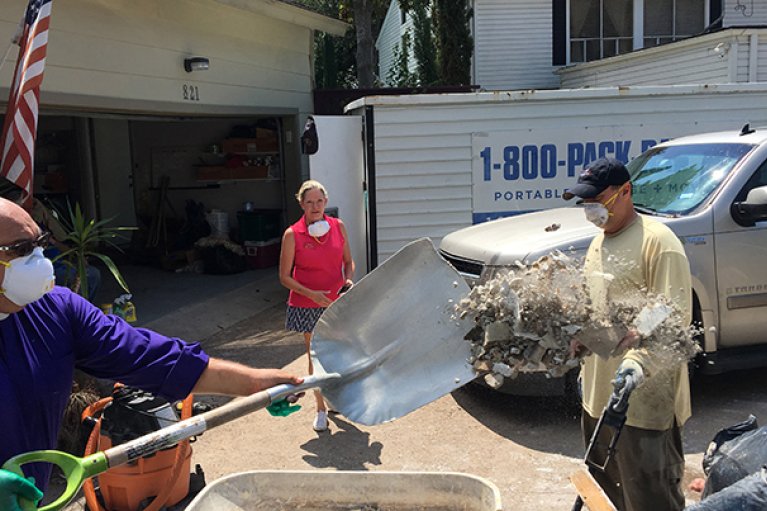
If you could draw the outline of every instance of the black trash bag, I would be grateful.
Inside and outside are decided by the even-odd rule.
[[[191,248],[196,241],[211,234],[211,228],[206,218],[205,214],[206,210],[204,204],[190,199],[186,201],[185,211],[186,219],[179,232],[178,238],[171,248],[173,250],[185,250]]]
[[[709,444],[704,455],[702,462],[704,473],[708,475],[714,462],[720,458],[719,449],[723,444],[740,436],[744,433],[755,430],[759,427],[755,416],[751,414],[747,419],[721,430],[717,433]]]
[[[750,416],[747,420],[723,430],[718,433],[707,450],[703,462],[704,472],[708,475],[702,496],[702,499],[721,490],[758,471],[767,461],[767,427],[758,428],[755,416]]]
[[[687,507],[685,511],[762,511],[767,509],[767,467],[763,467],[759,470],[740,480],[728,487],[706,498],[697,504]]]
[[[239,254],[229,249],[223,245],[209,246],[199,247],[205,273],[218,275],[239,273],[247,270],[247,264],[244,255]]]

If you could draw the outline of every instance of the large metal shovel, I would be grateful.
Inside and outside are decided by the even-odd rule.
[[[444,395],[474,379],[477,374],[469,362],[471,344],[462,338],[473,326],[467,321],[456,319],[452,306],[469,293],[469,287],[456,271],[436,251],[427,237],[408,244],[365,277],[325,311],[315,328],[312,345],[317,374],[338,373],[342,378],[322,385],[323,394],[333,407],[355,423],[371,425],[396,419]]]
[[[37,451],[16,456],[4,464],[3,468],[22,475],[21,465],[41,461],[58,465],[67,479],[67,488],[54,502],[43,507],[41,511],[56,511],[72,499],[85,480],[109,469],[174,445],[178,442],[262,408],[273,402],[305,389],[319,387],[334,408],[351,420],[368,426],[395,419],[423,406],[472,380],[476,375],[468,361],[470,346],[462,337],[471,327],[453,317],[453,304],[468,293],[468,287],[456,271],[439,256],[427,238],[409,244],[368,275],[326,310],[318,324],[313,342],[317,372],[300,385],[280,385],[245,398],[234,400],[218,408],[141,437],[130,442],[81,458],[57,451]],[[24,509],[35,509],[28,504]]]

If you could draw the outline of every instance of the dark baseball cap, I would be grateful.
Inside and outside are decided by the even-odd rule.
[[[585,199],[590,199],[595,197],[610,186],[618,186],[622,185],[630,180],[630,175],[624,164],[620,161],[614,158],[600,158],[585,168],[578,178],[576,185],[563,194],[564,200],[569,200],[576,196]]]

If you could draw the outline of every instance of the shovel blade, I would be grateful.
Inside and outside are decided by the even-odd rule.
[[[453,305],[470,292],[468,286],[456,271],[436,251],[427,237],[407,245],[366,276],[324,312],[314,331],[312,343],[316,371],[341,374],[341,378],[323,387],[323,394],[332,407],[354,422],[371,425],[394,420],[431,402],[474,379],[477,375],[468,360],[471,344],[462,338],[473,326],[454,316]]]

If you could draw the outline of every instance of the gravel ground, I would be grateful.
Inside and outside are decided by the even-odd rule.
[[[500,489],[504,509],[536,509],[569,510],[576,495],[568,479],[571,473],[583,467],[578,415],[559,398],[536,399],[505,396],[468,385],[392,423],[371,427],[354,425],[340,416],[331,416],[329,432],[317,433],[312,430],[313,399],[304,399],[302,410],[288,417],[279,418],[258,412],[205,433],[194,445],[194,463],[201,464],[209,483],[224,475],[247,470],[338,470],[443,471],[464,472],[488,478]],[[685,428],[685,445],[687,462],[686,480],[702,475],[700,464],[705,447],[718,429],[744,419],[750,412],[767,421],[767,372],[751,371],[699,380],[694,383],[694,416]],[[302,336],[283,331],[284,305],[278,304],[207,339],[203,344],[211,354],[262,367],[286,367],[297,373],[305,373]],[[689,494],[689,501],[694,501],[697,495]]]

